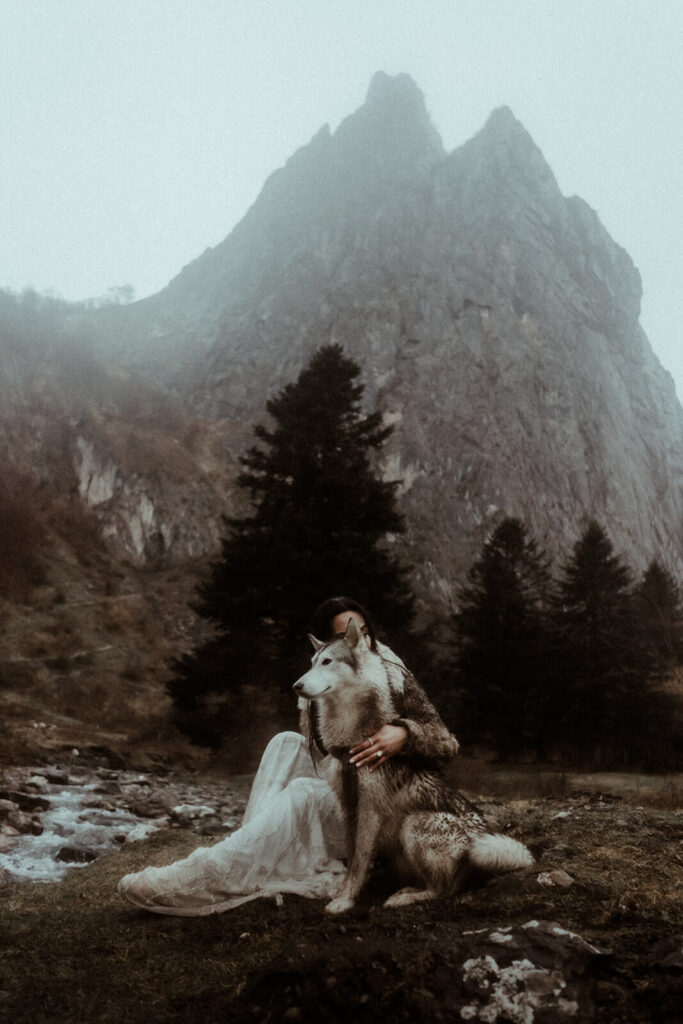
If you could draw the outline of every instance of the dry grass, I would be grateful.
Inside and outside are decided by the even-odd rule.
[[[57,638],[54,634],[44,630],[37,630],[26,634],[20,639],[19,649],[20,653],[26,657],[33,658],[51,657],[56,655],[58,651],[58,642]]]
[[[154,632],[151,628],[149,609],[139,595],[121,595],[123,596],[109,598],[101,602],[99,609],[99,618],[103,627],[113,632],[135,631],[142,632]]]
[[[562,798],[567,792],[567,774],[561,771],[531,770],[527,767],[513,768],[503,767],[481,759],[458,757],[449,773],[449,777],[455,786],[469,793],[487,795],[512,799],[524,797],[549,797]]]
[[[574,770],[553,770],[544,765],[533,767],[526,765],[516,767],[492,763],[479,759],[460,757],[449,771],[449,779],[452,784],[473,796],[481,795],[507,799],[564,799],[576,793],[597,794],[608,794],[628,803],[666,810],[677,810],[683,806],[683,775],[674,773],[646,774],[635,772],[582,772]]]
[[[64,602],[64,595],[54,587],[46,584],[33,588],[30,597],[31,606],[37,611],[42,612],[47,612],[53,609],[58,605]]]
[[[0,594],[23,601],[35,584],[41,581],[43,574],[40,557],[41,548],[46,538],[46,528],[37,487],[31,477],[6,460],[2,460],[0,467]]]
[[[63,656],[67,657],[77,652],[82,647],[82,640],[70,624],[63,622],[55,622],[42,629],[28,632],[21,637],[19,643],[19,652],[26,657],[37,659],[51,659]]]

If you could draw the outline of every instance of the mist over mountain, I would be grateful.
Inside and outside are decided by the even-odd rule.
[[[639,324],[641,279],[628,254],[610,238],[595,212],[579,197],[564,198],[543,155],[507,107],[495,110],[477,136],[447,155],[428,115],[422,93],[408,75],[375,75],[365,103],[332,133],[325,126],[265,183],[260,196],[231,234],[188,266],[159,294],[133,305],[98,312],[87,331],[120,360],[176,394],[199,417],[251,425],[262,416],[266,398],[296,376],[317,346],[338,341],[363,367],[368,407],[380,406],[396,429],[385,456],[385,475],[401,480],[401,503],[410,527],[400,546],[417,568],[419,589],[428,600],[449,601],[476,548],[503,514],[519,515],[553,553],[573,543],[587,516],[602,519],[617,547],[637,569],[657,554],[679,575],[683,567],[683,415],[670,375],[660,366]]]
[[[448,155],[428,115],[423,95],[409,76],[379,73],[372,79],[366,102],[333,132],[324,127],[267,180],[256,202],[226,239],[184,268],[161,293],[134,304],[90,311],[74,307],[63,314],[63,327],[87,353],[89,378],[55,397],[59,373],[39,388],[48,424],[51,414],[64,433],[60,449],[76,473],[78,494],[97,517],[111,550],[137,564],[169,564],[215,551],[222,511],[233,509],[237,457],[250,440],[253,423],[263,419],[266,399],[296,377],[318,346],[337,341],[362,366],[368,408],[380,407],[395,429],[382,458],[385,477],[400,480],[400,503],[409,529],[396,543],[416,569],[416,588],[428,606],[447,608],[481,541],[504,515],[519,515],[552,554],[565,553],[590,516],[602,521],[617,547],[637,570],[659,555],[679,577],[683,569],[683,415],[670,375],[660,366],[639,324],[641,279],[628,254],[611,239],[594,211],[578,197],[564,198],[540,150],[508,108],[495,109],[478,135]],[[18,428],[17,384],[3,360],[4,403],[4,421]],[[50,447],[33,444],[32,455],[49,477]]]

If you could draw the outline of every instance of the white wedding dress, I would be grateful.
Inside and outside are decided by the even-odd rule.
[[[161,914],[199,916],[222,912],[259,897],[287,893],[316,898],[330,899],[340,888],[346,870],[342,862],[345,852],[342,812],[336,796],[322,775],[317,776],[305,737],[293,731],[275,735],[266,748],[253,784],[241,827],[213,846],[199,848],[187,857],[165,867],[150,867],[122,878],[118,886],[118,892],[130,902],[143,909]]]

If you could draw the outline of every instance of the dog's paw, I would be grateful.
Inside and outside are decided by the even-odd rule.
[[[344,913],[352,909],[356,902],[351,897],[340,895],[328,903],[325,908],[326,913],[332,914],[334,915]]]

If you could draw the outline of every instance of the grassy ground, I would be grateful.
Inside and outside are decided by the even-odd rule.
[[[597,961],[590,980],[595,1008],[589,1019],[614,1024],[679,1021],[682,968],[657,962],[657,945],[680,937],[683,926],[681,816],[673,807],[640,806],[627,800],[584,794],[518,799],[486,798],[485,807],[509,832],[525,839],[540,860],[539,868],[522,876],[502,878],[464,896],[458,904],[424,905],[393,912],[380,908],[388,881],[378,874],[358,909],[341,920],[324,916],[322,903],[286,896],[281,907],[272,900],[255,901],[221,916],[193,919],[147,915],[123,904],[114,893],[119,876],[150,863],[167,863],[198,846],[197,836],[177,831],[161,833],[76,871],[62,883],[8,886],[2,895],[0,965],[0,1011],[17,1024],[194,1022],[287,1021],[368,1021],[378,1016],[403,1022],[460,1020],[453,984],[467,953],[463,931],[542,919],[557,921],[611,953]],[[537,870],[565,869],[575,881],[569,888],[544,888],[536,883]]]

